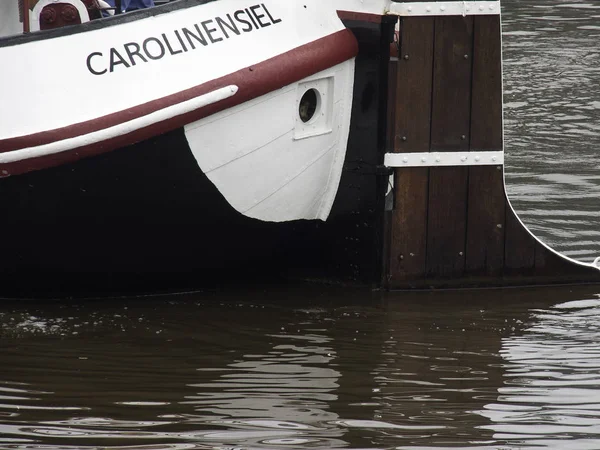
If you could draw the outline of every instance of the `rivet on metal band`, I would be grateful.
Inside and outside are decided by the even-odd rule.
[[[385,153],[384,165],[388,167],[398,168],[405,167],[465,166],[490,165],[504,165],[504,151],[481,151],[479,152],[430,152],[408,153]]]
[[[459,1],[433,2],[408,2],[406,3],[392,2],[389,10],[386,14],[401,16],[460,16],[483,15],[499,15],[501,11],[500,5],[500,1]]]

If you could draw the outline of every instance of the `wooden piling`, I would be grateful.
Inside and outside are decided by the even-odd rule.
[[[600,282],[600,270],[592,265],[575,262],[554,252],[535,238],[518,219],[509,202],[504,189],[503,159],[497,163],[479,163],[479,154],[503,155],[501,43],[500,15],[480,15],[407,16],[399,18],[398,57],[390,73],[395,74],[394,99],[389,101],[393,130],[389,134],[388,152],[404,157],[390,167],[394,167],[394,208],[388,218],[389,242],[386,283],[388,288],[430,288]],[[424,154],[423,164],[409,161],[414,153]],[[447,157],[461,157],[458,163],[445,165],[441,163]]]

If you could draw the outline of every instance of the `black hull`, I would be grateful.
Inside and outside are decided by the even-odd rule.
[[[386,57],[388,24],[357,27],[361,48],[357,61],[352,125],[345,169],[332,213],[328,221],[302,221],[271,223],[248,218],[235,211],[197,166],[181,129],[105,154],[58,167],[0,179],[0,205],[3,211],[0,229],[0,296],[44,296],[125,294],[171,290],[197,289],[228,283],[268,281],[275,277],[373,284],[379,281],[381,265],[380,242],[383,209],[381,203],[388,178],[379,176],[376,168],[382,161],[385,105],[380,105],[381,93],[386,87]]]

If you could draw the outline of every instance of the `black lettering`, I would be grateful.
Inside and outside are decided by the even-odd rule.
[[[140,52],[140,48],[139,44],[134,42],[132,42],[124,44],[125,51],[126,51],[130,62],[132,66],[136,66],[136,61],[134,60],[134,56],[136,56],[140,58],[143,62],[148,62],[148,61]],[[132,47],[135,50],[131,50]]]
[[[193,38],[198,41],[198,42],[204,46],[206,46],[207,42],[202,33],[199,27],[196,23],[195,26],[196,30],[198,34],[199,35],[196,35],[188,29],[186,28],[182,28],[182,31],[186,37],[191,48],[194,49],[196,48],[191,38]]]
[[[175,30],[174,32],[184,52],[186,52],[188,51],[185,45],[181,36],[180,35],[178,30]]]
[[[161,59],[165,54],[165,49],[161,41],[158,39],[154,37],[150,37],[145,40],[144,41],[142,45],[144,52],[149,59],[156,60]],[[154,42],[158,45],[159,51],[160,52],[156,55],[151,54],[148,48],[148,44],[152,42]]]
[[[234,22],[232,17],[228,13],[226,17],[230,20],[228,24],[223,18],[217,17],[215,19],[225,37],[229,39],[229,36],[225,28],[226,27],[231,31],[237,35],[240,35],[240,32],[237,26]]]
[[[212,33],[213,33],[218,30],[215,28],[208,28],[207,24],[213,22],[213,18],[205,21],[201,22],[201,24],[209,38],[212,43],[215,43],[223,40],[223,38],[213,38]]]
[[[282,21],[282,19],[274,19],[264,4],[262,4],[260,5],[264,8],[263,9],[268,16],[271,21],[272,24],[276,24]]]
[[[247,12],[243,10],[239,10],[234,13],[234,15],[235,19],[239,22],[243,23],[248,27],[246,28],[242,28],[242,31],[246,32],[250,32],[253,28],[251,23],[246,20],[239,17],[241,14],[245,14]]]
[[[100,70],[102,71],[97,71],[92,68],[91,61],[93,57],[98,56],[102,57],[104,55],[100,52],[94,52],[87,56],[87,67],[90,72],[95,75],[101,75],[106,73],[108,69]]]
[[[175,55],[183,52],[181,49],[177,51],[173,51],[173,49],[165,33],[162,33],[162,36],[165,43],[169,52],[171,55]]]
[[[86,65],[89,72],[95,75],[102,75],[108,72],[114,72],[119,65],[123,65],[127,68],[134,66],[138,63],[162,59],[166,54],[175,55],[186,52],[191,48],[195,50],[198,44],[206,46],[210,43],[216,43],[235,36],[282,22],[282,18],[275,18],[263,3],[253,5],[247,8],[238,10],[232,13],[206,20],[194,25],[195,31],[185,27],[172,31],[177,40],[179,47],[173,45],[175,41],[169,38],[167,33],[161,33],[160,38],[154,37],[146,38],[142,44],[135,42],[124,43],[121,51],[124,51],[123,55],[115,48],[110,48],[108,61],[93,62],[95,57],[103,59],[105,55],[101,52],[92,52],[87,56]],[[104,62],[109,65],[102,67]]]
[[[115,48],[111,48],[110,51],[110,72],[114,72],[114,67],[120,64],[126,65],[124,66],[129,69],[130,65],[125,60],[118,52]]]
[[[255,6],[251,6],[250,9],[252,13],[256,19],[258,23],[261,27],[266,27],[272,25],[269,23],[264,23],[260,20],[266,16],[263,14],[257,14],[255,10],[261,7],[259,6],[261,5],[253,5]]]
[[[245,11],[248,16],[252,22],[253,24],[256,29],[259,29],[259,27],[254,19],[253,15],[252,15],[246,7]]]

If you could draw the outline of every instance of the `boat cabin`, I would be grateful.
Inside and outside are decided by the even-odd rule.
[[[110,3],[104,0],[9,0],[0,2],[0,38],[18,34],[76,25],[120,13],[121,11],[122,0],[115,0]],[[154,3],[158,5],[174,0],[158,0]]]

